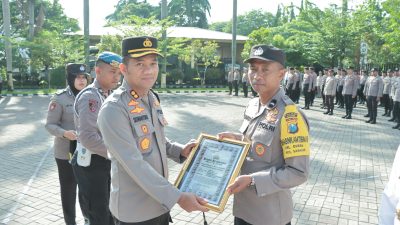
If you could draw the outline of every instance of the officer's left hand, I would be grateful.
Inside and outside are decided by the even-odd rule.
[[[186,158],[188,157],[193,148],[197,145],[197,141],[193,139],[191,140],[186,144],[181,152],[181,156],[182,156]]]
[[[356,96],[352,96],[353,99],[357,97]]]
[[[241,175],[236,178],[233,184],[229,185],[227,188],[228,193],[231,194],[235,194],[240,192],[246,188],[250,185],[252,179],[250,175]]]

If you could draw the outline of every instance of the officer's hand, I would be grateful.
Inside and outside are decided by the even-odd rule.
[[[352,96],[353,99],[357,97],[356,96]]]
[[[378,96],[376,101],[379,102],[380,102],[380,98]]]
[[[233,194],[239,193],[240,192],[246,188],[251,184],[251,181],[252,179],[250,175],[241,175],[236,178],[233,184],[229,185],[227,188],[228,193]]]
[[[184,146],[183,150],[182,150],[180,155],[186,158],[187,158],[194,147],[198,144],[196,140],[193,139],[191,140]]]
[[[237,140],[241,141],[243,136],[242,135],[242,134],[235,133],[229,132],[222,132],[217,134],[217,138],[220,140],[225,139],[230,139]]]
[[[65,131],[63,135],[64,137],[70,140],[77,140],[77,138],[76,134],[74,130],[67,130],[69,131]]]
[[[197,211],[207,212],[208,210],[207,208],[202,205],[204,205],[208,202],[207,201],[191,193],[182,193],[180,197],[177,202],[181,208],[188,212]]]

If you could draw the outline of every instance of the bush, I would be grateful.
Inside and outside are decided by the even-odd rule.
[[[173,83],[177,82],[178,80],[182,80],[184,76],[184,74],[182,70],[177,68],[175,69],[173,69],[168,72],[167,79],[167,81],[169,76],[169,80]]]
[[[52,87],[65,87],[66,83],[65,68],[64,66],[60,66],[50,71],[50,75],[51,77],[50,82]]]
[[[224,81],[224,71],[219,68],[208,68],[206,74],[206,84],[222,84]]]

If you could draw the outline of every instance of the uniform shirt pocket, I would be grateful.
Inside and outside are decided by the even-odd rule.
[[[154,131],[154,127],[148,122],[144,121],[144,122],[135,123],[134,125],[134,129],[137,136],[136,140],[138,148],[143,155],[145,156],[150,154],[152,150],[152,136]]]
[[[253,159],[258,160],[269,162],[273,161],[272,160],[272,151],[271,146],[274,136],[275,129],[273,125],[268,124],[264,123],[260,123],[256,130],[255,131],[252,138],[252,144],[251,148],[250,155]],[[267,127],[263,126],[261,125],[266,125]],[[272,127],[268,127],[268,125],[270,126]]]

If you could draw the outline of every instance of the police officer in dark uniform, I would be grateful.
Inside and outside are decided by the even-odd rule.
[[[114,225],[114,223],[108,207],[110,192],[110,168],[111,164],[107,154],[107,149],[97,125],[97,117],[101,106],[105,99],[117,86],[120,79],[120,74],[119,65],[123,59],[117,54],[109,52],[103,52],[98,56],[95,69],[96,73],[96,77],[93,83],[80,92],[75,99],[74,108],[74,118],[78,139],[77,147],[72,162],[74,171],[85,205],[84,210],[90,225]]]
[[[63,213],[66,225],[75,225],[75,208],[77,183],[74,176],[72,167],[69,162],[76,145],[77,136],[75,131],[73,109],[75,97],[81,90],[87,86],[88,82],[88,75],[86,72],[86,65],[82,64],[71,63],[66,66],[66,76],[68,87],[52,97],[49,105],[46,123],[45,127],[49,133],[55,136],[53,148],[59,176],[60,188]],[[79,200],[82,200],[80,193],[79,195]]]
[[[369,119],[366,123],[376,124],[377,112],[377,107],[378,107],[377,103],[380,99],[382,97],[383,91],[383,82],[380,76],[378,76],[378,69],[376,68],[371,69],[371,74],[365,85],[364,93],[367,98],[367,103]]]

